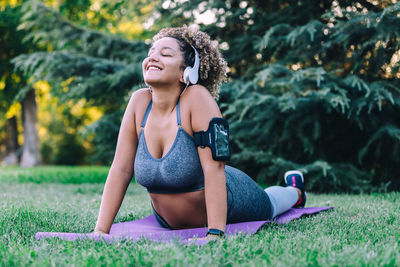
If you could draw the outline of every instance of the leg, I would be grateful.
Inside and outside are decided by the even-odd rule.
[[[274,186],[266,189],[265,190],[269,196],[272,204],[272,210],[273,218],[278,215],[283,213],[291,208],[301,208],[305,206],[306,200],[306,194],[304,188],[304,179],[303,175],[300,171],[296,170],[287,171],[284,175],[284,179],[287,187]]]
[[[285,212],[295,205],[299,198],[299,196],[298,192],[295,187],[287,186],[289,187],[274,186],[273,186],[266,188],[265,191],[268,195],[271,201],[272,207],[271,206],[272,212],[272,218],[276,217],[276,216]]]
[[[305,192],[304,182],[304,178],[302,172],[297,170],[290,170],[292,171],[287,171],[284,175],[284,179],[287,186],[291,186],[295,188],[298,192],[299,196],[298,197],[298,202],[292,207],[295,208],[302,208],[305,206],[307,195]]]
[[[234,223],[250,221],[254,221],[267,220],[271,219],[271,202],[268,196],[260,186],[251,178],[243,172],[230,166],[225,167],[228,204],[227,223]]]

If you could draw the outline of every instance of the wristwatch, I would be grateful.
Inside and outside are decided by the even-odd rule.
[[[222,237],[225,235],[224,231],[217,229],[210,228],[207,233],[206,236],[211,235],[216,235]]]

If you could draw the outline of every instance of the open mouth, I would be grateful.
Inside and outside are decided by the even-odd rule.
[[[163,70],[161,68],[153,65],[151,65],[147,67],[147,70],[156,70],[158,71]]]

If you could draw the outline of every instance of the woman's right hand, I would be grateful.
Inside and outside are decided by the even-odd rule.
[[[105,232],[100,230],[96,230],[93,232],[91,233],[95,235],[95,236],[102,235],[107,235],[109,234]]]

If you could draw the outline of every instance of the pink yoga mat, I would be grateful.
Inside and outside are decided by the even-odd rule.
[[[207,229],[206,227],[180,230],[172,230],[160,227],[153,214],[150,216],[137,220],[113,224],[111,228],[110,233],[106,235],[96,236],[92,233],[73,233],[51,232],[40,232],[36,233],[35,238],[38,240],[46,238],[58,238],[71,241],[88,238],[96,241],[101,240],[109,242],[117,241],[123,239],[127,239],[135,242],[143,238],[160,242],[169,242],[173,240],[180,240],[180,243],[202,245],[208,242],[205,240],[196,240],[196,238],[206,237]],[[287,212],[276,217],[276,219],[272,221],[257,221],[228,224],[226,228],[226,235],[245,234],[249,235],[257,232],[264,224],[268,223],[285,224],[294,219],[297,219],[305,215],[309,215],[332,209],[334,207],[308,207],[310,208],[295,209],[291,209]]]

